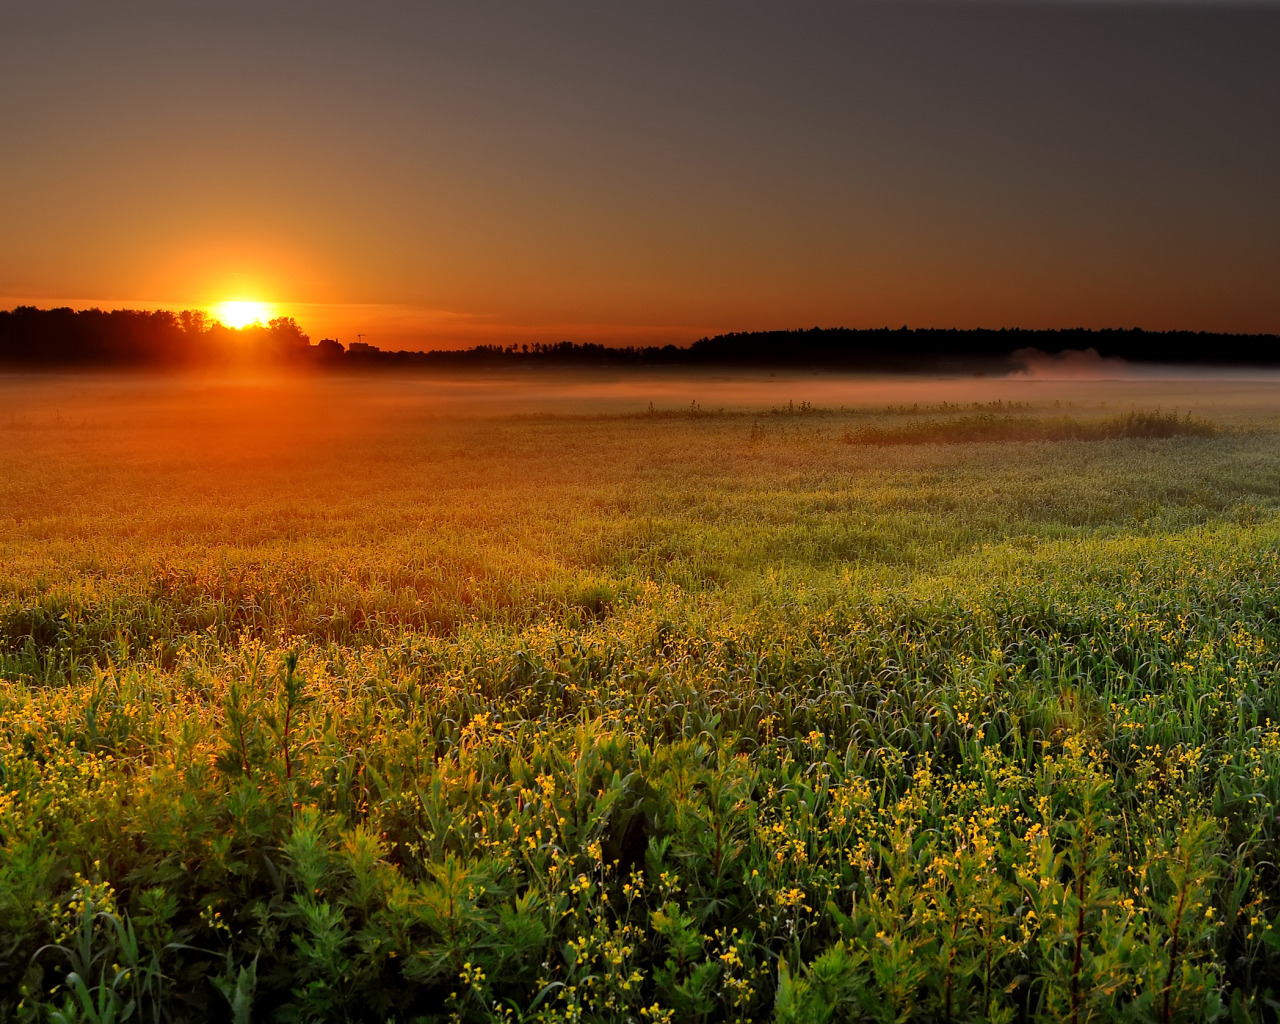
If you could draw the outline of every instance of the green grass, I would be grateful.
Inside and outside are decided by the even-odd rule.
[[[1132,410],[1126,413],[1090,419],[1066,416],[1009,415],[985,410],[969,414],[888,426],[872,425],[846,430],[840,438],[847,443],[880,445],[943,444],[1005,441],[1031,441],[1100,440],[1120,438],[1165,438],[1181,436],[1211,437],[1218,431],[1211,420],[1157,410]]]
[[[0,1019],[925,1021],[1273,1019],[1280,965],[1280,590],[1280,439],[1267,404],[1223,390],[1190,415],[1106,409],[1086,384],[1077,403],[833,408],[603,408],[481,416],[425,406],[388,384],[208,389],[118,381],[31,388],[0,442]]]

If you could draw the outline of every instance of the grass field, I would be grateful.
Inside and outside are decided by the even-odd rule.
[[[230,381],[13,377],[0,380],[0,1020],[1091,1021],[1275,1020],[1280,978],[1280,381],[876,381],[828,378],[596,377]]]

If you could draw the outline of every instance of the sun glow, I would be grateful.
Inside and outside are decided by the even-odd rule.
[[[212,309],[213,317],[230,328],[240,329],[255,323],[267,323],[273,316],[273,310],[270,304],[255,301],[238,300],[221,302]]]

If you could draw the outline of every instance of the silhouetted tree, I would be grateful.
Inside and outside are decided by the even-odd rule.
[[[196,336],[204,334],[211,327],[211,321],[206,312],[199,310],[184,310],[178,316],[179,322],[185,334]]]

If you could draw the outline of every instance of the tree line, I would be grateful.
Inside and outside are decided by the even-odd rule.
[[[174,311],[41,309],[25,306],[0,312],[0,364],[37,368],[78,367],[166,367],[288,361],[311,357],[311,341],[292,318],[284,317],[238,329],[231,329],[198,310]]]
[[[12,367],[176,367],[272,363],[366,370],[537,365],[560,366],[626,366],[649,365],[785,367],[885,371],[1007,371],[1025,364],[1025,352],[1095,351],[1099,356],[1136,362],[1212,365],[1269,366],[1280,364],[1280,335],[1211,333],[1184,331],[1151,332],[1140,329],[877,329],[815,328],[787,331],[735,332],[697,340],[689,346],[612,347],[594,343],[479,345],[465,350],[389,351],[359,342],[346,346],[331,338],[314,344],[291,317],[238,329],[228,328],[200,311],[169,311],[40,309],[26,306],[0,312],[0,364]]]

